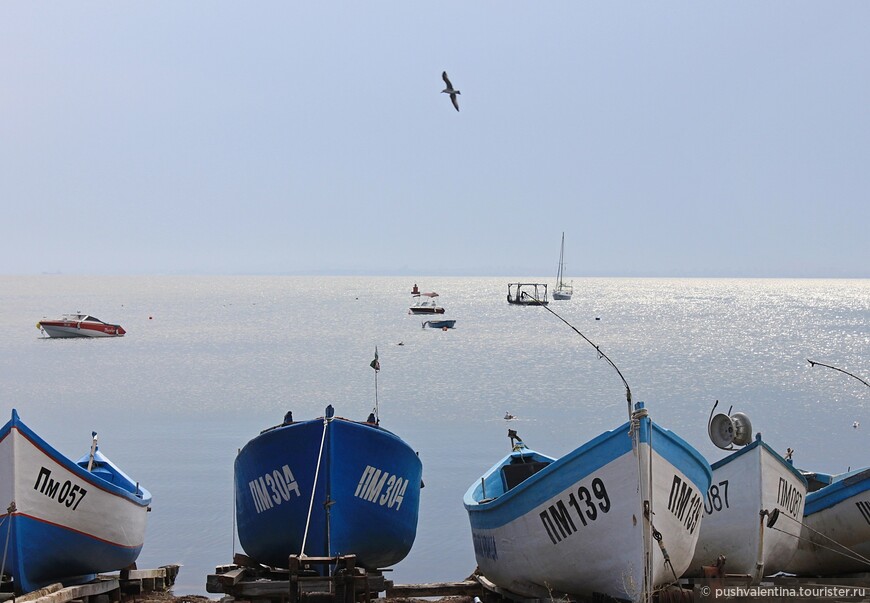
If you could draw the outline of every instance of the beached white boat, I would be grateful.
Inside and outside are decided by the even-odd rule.
[[[810,576],[831,576],[870,572],[870,467],[838,475],[808,474],[810,483],[823,486],[807,495],[800,540],[797,552],[785,570],[789,573]]]
[[[713,475],[711,486],[705,497],[704,517],[694,557],[685,577],[704,578],[703,566],[714,566],[721,555],[725,557],[725,573],[748,575],[752,584],[758,584],[763,577],[784,570],[796,552],[807,491],[807,481],[793,466],[761,439],[761,434],[757,434],[753,442],[712,465]]]
[[[798,575],[815,576],[835,576],[857,573],[870,574],[870,467],[835,475],[803,472],[809,483],[809,493],[806,498],[800,543],[787,571]],[[833,365],[807,359],[811,367],[820,366],[840,372],[870,387],[870,382],[848,371]],[[857,420],[852,427],[857,429],[860,425]]]
[[[763,577],[784,570],[797,550],[807,491],[807,481],[791,464],[762,440],[760,432],[752,442],[751,424],[743,413],[715,415],[711,412],[708,428],[711,439],[720,449],[733,450],[735,445],[744,447],[712,465],[713,479],[705,499],[704,519],[694,557],[685,577],[704,578],[703,566],[714,566],[721,555],[725,557],[725,573],[747,575],[753,584],[759,583]]]
[[[673,433],[653,423],[642,403],[636,404],[629,422],[592,440],[557,460],[529,449],[513,434],[514,448],[466,491],[464,502],[470,521],[475,555],[482,575],[499,587],[522,596],[553,600],[564,595],[591,596],[594,592],[632,601],[646,600],[657,587],[676,581],[691,561],[703,519],[703,495],[710,486],[711,468],[696,450]]]
[[[11,420],[0,428],[0,506],[0,543],[5,543],[2,556],[5,572],[12,576],[15,593],[20,594],[57,582],[76,584],[93,579],[95,573],[124,569],[135,561],[143,545],[147,513],[150,509],[151,495],[104,456],[97,448],[95,433],[90,452],[75,462],[62,455],[24,424],[13,409]]]

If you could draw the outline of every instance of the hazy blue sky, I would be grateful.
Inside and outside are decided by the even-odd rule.
[[[561,232],[565,230],[568,275],[870,277],[870,3],[862,2],[420,2],[282,2],[260,1],[36,2],[6,0],[0,7],[0,273],[327,273],[501,275],[555,275]],[[443,69],[461,92],[459,114],[441,92]]]

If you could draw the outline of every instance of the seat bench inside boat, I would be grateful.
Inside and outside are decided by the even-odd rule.
[[[550,464],[549,462],[532,460],[518,456],[511,459],[510,464],[504,465],[501,469],[502,479],[505,491],[506,492],[510,490],[541,470]]]
[[[490,469],[481,479],[474,496],[475,504],[485,504],[498,499],[553,463],[556,460],[524,447],[513,451]]]

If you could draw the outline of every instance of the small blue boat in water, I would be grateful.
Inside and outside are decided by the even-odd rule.
[[[63,456],[21,421],[14,409],[11,418],[0,430],[0,543],[2,547],[3,572],[11,576],[15,593],[23,594],[53,583],[75,584],[91,581],[96,573],[124,569],[136,560],[143,545],[147,513],[150,509],[151,495],[99,452],[94,432],[90,452],[75,462]]]
[[[454,328],[456,321],[455,319],[441,319],[439,320],[427,320],[422,323],[422,327],[424,328],[428,327],[438,329],[450,329]]]
[[[234,477],[238,538],[246,554],[261,564],[277,567],[287,567],[290,555],[323,556],[356,555],[357,564],[369,569],[378,569],[397,564],[410,552],[416,533],[423,465],[414,450],[399,437],[380,426],[373,413],[365,423],[334,416],[333,406],[327,406],[324,417],[295,423],[290,412],[282,424],[264,431],[245,445],[236,457]]]

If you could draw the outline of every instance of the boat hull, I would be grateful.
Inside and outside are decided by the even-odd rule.
[[[69,321],[40,321],[39,326],[50,338],[78,338],[119,337],[125,335],[125,330],[119,325],[115,325],[99,323],[89,323]]]
[[[643,418],[633,436],[629,434],[630,423],[604,434],[559,459],[553,460],[526,480],[504,492],[509,483],[502,468],[529,451],[512,452],[468,489],[464,501],[469,516],[475,553],[481,573],[498,586],[521,596],[552,599],[554,595],[589,596],[596,592],[627,600],[639,600],[646,589],[674,581],[689,566],[697,539],[703,510],[703,494],[710,486],[710,467],[704,459],[683,440]],[[661,549],[653,544],[650,526],[644,515],[645,501],[651,501],[655,525],[669,554],[673,570],[665,565]],[[646,580],[645,548],[652,555],[651,574]],[[638,474],[651,466],[652,482],[641,479]],[[547,457],[531,453],[545,463]]]
[[[442,329],[446,328],[451,329],[455,327],[456,320],[449,319],[451,320],[428,320],[423,323],[423,327],[427,327],[427,326],[431,328]]]
[[[147,511],[152,497],[141,487],[137,495],[99,477],[59,453],[20,421],[14,410],[12,420],[0,430],[0,499],[7,515],[10,542],[6,567],[14,579],[15,591],[21,594],[55,582],[70,584],[91,580],[95,573],[122,569],[135,562],[143,545]],[[6,525],[0,532],[6,537]]]
[[[240,450],[235,463],[235,497],[239,540],[247,555],[266,565],[287,567],[289,555],[328,556],[355,554],[359,565],[372,569],[390,566],[402,560],[411,549],[416,533],[422,472],[422,465],[416,453],[400,438],[376,425],[332,417],[328,422],[324,439],[324,419],[288,424],[263,432]],[[319,471],[317,462],[322,440],[323,452]],[[309,522],[309,508],[313,509]]]
[[[784,570],[796,552],[807,491],[807,483],[797,470],[758,437],[754,442],[712,465],[713,479],[705,498],[704,518],[693,560],[685,577],[704,578],[703,566],[714,566],[720,554],[726,558],[725,571],[729,574],[749,575],[753,584],[759,583],[763,577]],[[773,510],[778,510],[779,516],[773,526],[767,528],[766,524]]]
[[[572,296],[572,292],[566,292],[555,289],[552,294],[552,298],[555,300],[570,300]]]
[[[797,551],[786,571],[799,575],[816,576],[831,576],[870,571],[870,563],[857,558],[855,554],[870,560],[870,467],[853,473],[807,495],[801,538]]]
[[[441,314],[445,313],[445,308],[441,307],[410,307],[409,310],[411,314],[419,315],[428,314]]]

